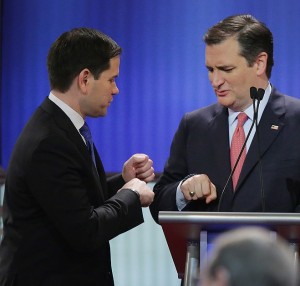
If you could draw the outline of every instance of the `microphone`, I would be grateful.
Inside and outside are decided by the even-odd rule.
[[[261,88],[258,88],[257,94],[257,98],[260,102],[262,100],[265,92],[265,90]]]
[[[256,88],[252,86],[251,88],[250,86],[250,95],[251,99],[255,100],[256,99],[260,102],[263,98],[265,91],[264,89],[260,88],[256,89]]]
[[[256,131],[258,134],[258,119],[257,121],[259,104],[264,95],[265,90],[261,88],[258,89],[254,87],[250,87],[250,96],[253,101],[254,118],[249,130],[249,131],[245,139],[245,141],[241,149],[237,159],[227,180],[224,187],[223,188],[220,197],[217,210],[219,212],[225,191],[233,175],[240,160],[242,154],[246,146],[246,144],[249,138],[253,128],[256,123]],[[260,174],[260,178],[261,186],[263,186],[262,178],[262,173],[261,160],[260,149],[259,152]],[[261,189],[262,202],[263,210],[265,209],[264,202],[264,194],[263,187]],[[255,107],[255,100],[257,100],[257,107]]]
[[[258,150],[258,156],[259,172],[260,190],[261,198],[262,212],[265,212],[265,200],[264,185],[263,181],[262,162],[261,158],[260,141],[258,123],[258,110],[260,102],[263,98],[265,91],[264,89],[260,88],[257,91],[256,97],[257,101],[257,106],[255,110],[255,100],[253,100],[254,114],[254,118],[256,129],[257,140]]]

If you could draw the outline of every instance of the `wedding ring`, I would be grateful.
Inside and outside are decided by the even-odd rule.
[[[195,192],[191,191],[189,193],[192,198],[195,194]]]

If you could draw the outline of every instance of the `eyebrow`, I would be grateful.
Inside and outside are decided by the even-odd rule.
[[[120,74],[117,74],[113,75],[109,78],[114,78],[114,79],[118,77],[119,75]]]
[[[229,68],[230,69],[235,68],[235,66],[233,65],[219,65],[221,66],[217,66],[214,68],[216,68],[220,70],[224,70]],[[211,66],[206,65],[206,68],[209,69],[213,69],[214,67]]]

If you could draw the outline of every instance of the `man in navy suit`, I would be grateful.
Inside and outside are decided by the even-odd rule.
[[[51,88],[50,94],[32,116],[22,132],[15,146],[7,172],[4,203],[4,235],[0,249],[0,285],[48,286],[69,285],[89,285],[114,286],[110,257],[109,240],[143,222],[142,207],[149,206],[153,199],[154,194],[145,183],[154,180],[154,172],[151,159],[145,154],[135,154],[124,163],[122,174],[107,179],[99,156],[95,147],[80,131],[87,117],[105,116],[108,108],[114,97],[119,91],[115,80],[119,73],[121,48],[108,36],[94,29],[78,28],[62,34],[54,43],[49,52],[47,62]]]
[[[155,197],[154,201],[150,208],[153,218],[158,222],[159,211],[214,211],[237,212],[300,212],[300,100],[281,94],[271,85],[270,80],[273,63],[273,36],[269,29],[262,23],[250,15],[238,15],[226,18],[209,29],[203,38],[206,44],[205,59],[209,79],[217,98],[218,103],[185,114],[180,123],[171,145],[170,153],[162,175],[154,187]],[[237,116],[242,112],[248,116],[243,128],[246,136],[253,125],[246,147],[246,157],[235,189],[233,186],[230,174],[232,170],[230,155],[231,143],[234,131],[237,125]],[[253,100],[250,95],[250,87],[265,90],[263,98],[260,102],[258,112],[258,129],[254,123]],[[258,99],[254,99],[257,110]]]

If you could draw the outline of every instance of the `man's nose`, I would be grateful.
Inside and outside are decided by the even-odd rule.
[[[219,73],[221,72],[215,71],[214,71],[211,76],[211,83],[214,88],[216,88],[220,86],[224,81],[224,80],[221,74]]]
[[[116,95],[119,93],[119,89],[116,84],[113,89],[113,94]]]

